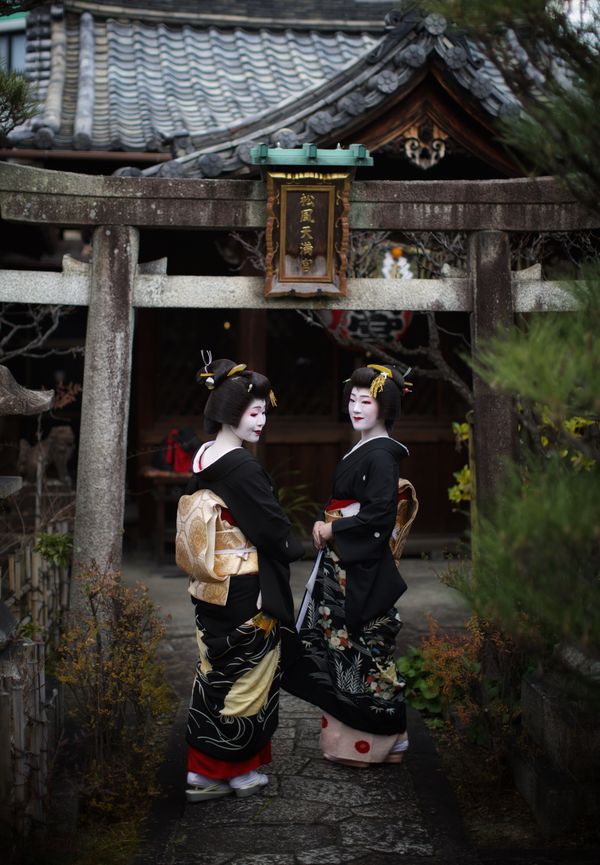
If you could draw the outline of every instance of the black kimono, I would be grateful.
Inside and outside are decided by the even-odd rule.
[[[355,447],[338,465],[334,474],[332,499],[324,510],[340,508],[345,503],[358,502],[360,509],[354,516],[341,516],[333,522],[333,537],[324,555],[313,594],[299,635],[303,654],[285,671],[282,686],[288,691],[318,706],[350,728],[381,736],[405,733],[404,681],[396,672],[393,657],[395,642],[401,623],[394,604],[407,588],[390,552],[389,542],[396,518],[398,495],[399,463],[408,452],[405,446],[383,435]]]
[[[389,610],[407,588],[394,562],[388,542],[396,520],[399,462],[409,453],[405,446],[390,438],[379,437],[368,441],[349,453],[338,465],[334,473],[332,498],[338,500],[357,500],[360,504],[360,512],[354,516],[343,517],[333,522],[333,545],[338,554],[346,574],[345,618],[350,633],[357,631],[362,625]]]
[[[239,447],[195,474],[187,489],[188,495],[200,489],[210,489],[224,500],[235,523],[258,552],[259,573],[231,577],[227,603],[220,606],[193,598],[200,651],[190,706],[186,741],[197,751],[188,761],[188,768],[211,777],[228,777],[255,767],[245,764],[267,746],[277,726],[278,714],[280,625],[293,626],[293,602],[289,581],[289,563],[303,555],[303,546],[292,536],[290,523],[277,502],[269,475],[249,452]],[[259,611],[273,618],[275,622],[265,622]],[[231,772],[221,765],[224,761],[232,761]],[[260,611],[256,605],[260,594]]]

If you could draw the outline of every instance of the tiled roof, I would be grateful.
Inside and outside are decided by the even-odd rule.
[[[27,128],[16,130],[11,137],[14,144],[73,149],[174,150],[176,159],[144,170],[146,175],[213,176],[241,169],[249,162],[249,147],[258,141],[281,142],[284,147],[338,136],[408,85],[429,63],[436,63],[478,109],[492,118],[516,107],[499,71],[440,16],[416,12],[388,14],[384,33],[286,28],[197,26],[173,23],[165,11],[163,20],[141,19],[133,9],[127,17],[112,18],[105,14],[111,4],[72,0],[70,4],[41,7],[29,16],[27,70],[38,89],[43,109]],[[69,7],[104,7],[102,15]],[[148,0],[146,5],[155,12],[163,0]],[[244,5],[242,0],[229,0],[225,7]]]
[[[94,17],[88,12],[63,14],[62,7],[43,7],[30,15],[27,40],[27,73],[36,86],[43,109],[28,128],[13,132],[12,141],[30,145],[32,137],[42,147],[142,150],[159,150],[163,140],[184,134],[193,137],[244,123],[285,102],[292,102],[311,88],[319,87],[376,45],[376,38],[368,33],[346,33],[342,31],[304,31],[180,26],[176,27],[160,22]]]
[[[154,26],[145,23],[109,21],[97,24],[96,44],[105,43],[107,60],[105,70],[98,70],[106,84],[103,102],[95,113],[93,139],[105,147],[118,138],[127,147],[145,149],[156,137],[186,134],[192,137],[252,120],[283,102],[295,100],[308,89],[322,84],[349,65],[373,46],[373,38],[365,34],[301,32],[209,28],[203,31],[186,26],[174,30],[162,24]]]

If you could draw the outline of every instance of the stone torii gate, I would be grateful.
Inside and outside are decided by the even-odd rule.
[[[2,220],[45,224],[94,227],[92,264],[59,273],[5,270],[0,272],[0,301],[53,304],[87,305],[88,311],[77,488],[75,559],[82,563],[93,559],[101,566],[119,567],[121,556],[134,307],[169,307],[282,309],[301,305],[295,298],[264,298],[261,277],[170,276],[138,268],[138,228],[218,230],[263,228],[265,221],[265,188],[259,180],[171,180],[89,176],[4,164],[0,168],[0,204]],[[583,209],[553,178],[480,181],[369,181],[353,183],[350,216],[351,229],[469,231],[468,277],[430,280],[349,279],[347,298],[303,298],[301,307],[470,312],[472,319],[473,351],[497,328],[511,324],[515,312],[569,309],[573,299],[558,283],[511,275],[508,232],[572,231],[599,227],[600,220]],[[474,381],[475,454],[480,504],[491,500],[504,459],[514,454],[514,420],[510,398],[493,393],[480,379]]]

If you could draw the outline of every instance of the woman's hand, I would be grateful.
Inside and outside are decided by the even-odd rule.
[[[318,521],[314,523],[312,535],[314,547],[318,550],[322,549],[326,546],[327,542],[331,540],[332,536],[332,523],[326,523],[323,521]]]

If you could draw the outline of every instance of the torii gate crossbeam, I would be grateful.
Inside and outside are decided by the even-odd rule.
[[[261,182],[244,180],[161,180],[87,176],[0,164],[0,205],[2,218],[9,221],[76,226],[95,226],[92,268],[78,273],[25,275],[14,271],[0,273],[0,300],[88,304],[88,318],[78,475],[75,541],[76,559],[120,566],[125,480],[125,465],[134,306],[205,306],[208,288],[212,306],[267,308],[298,306],[298,300],[263,299],[259,280],[230,277],[185,277],[137,273],[138,228],[205,230],[264,227],[265,191]],[[370,181],[354,183],[351,200],[350,222],[352,229],[470,231],[468,275],[462,279],[426,281],[349,280],[349,298],[301,300],[306,308],[380,308],[469,311],[472,315],[474,350],[497,327],[511,324],[515,310],[569,308],[570,298],[559,285],[510,275],[508,232],[565,231],[599,228],[600,219],[587,211],[553,178],[481,181]],[[510,398],[495,394],[479,379],[475,380],[475,445],[480,502],[491,499],[503,460],[514,452],[514,422]]]

